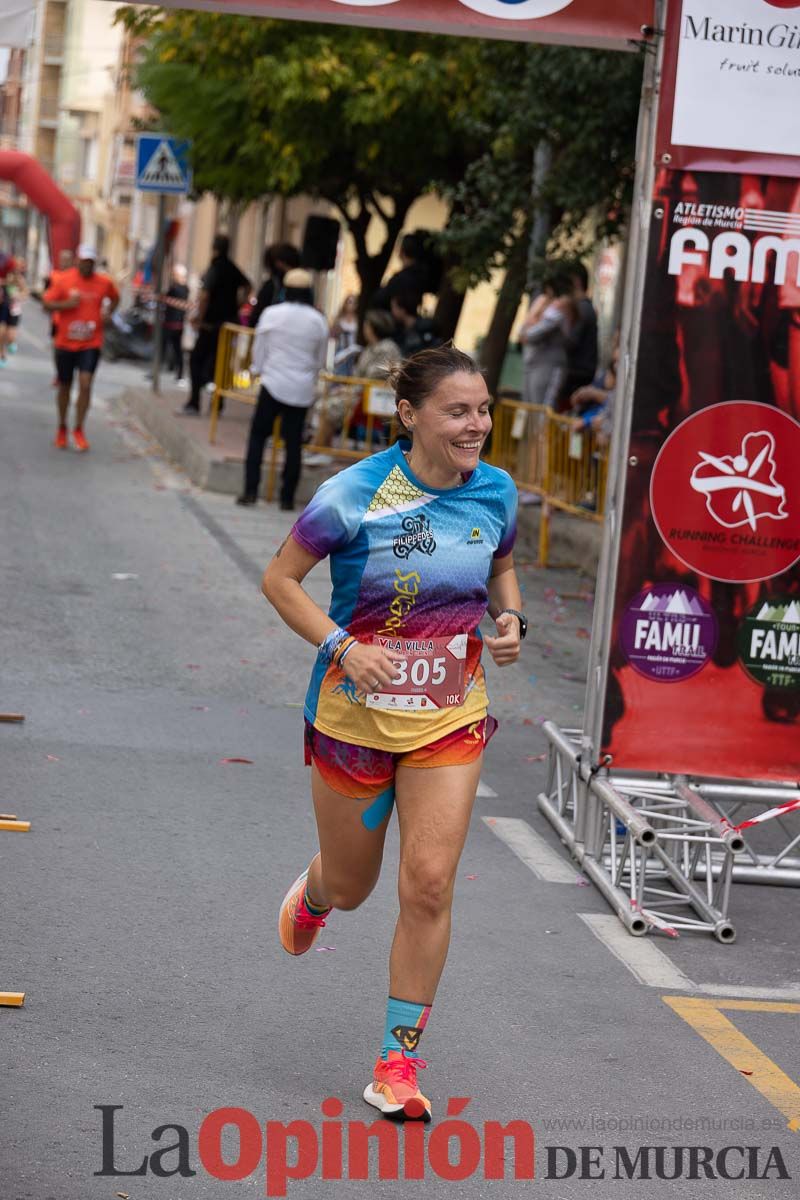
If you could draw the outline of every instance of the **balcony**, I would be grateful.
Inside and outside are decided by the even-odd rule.
[[[63,61],[65,36],[63,32],[56,34],[46,34],[43,40],[43,57],[45,62]]]
[[[57,95],[44,95],[40,97],[39,112],[39,121],[57,121],[59,114],[59,101]]]

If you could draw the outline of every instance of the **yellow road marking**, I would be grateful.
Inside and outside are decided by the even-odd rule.
[[[23,1005],[25,992],[6,992],[0,991],[0,1005],[18,1007]]]
[[[800,1014],[800,1003],[697,998],[682,996],[662,996],[663,1000],[724,1058],[777,1109],[786,1117],[790,1131],[800,1132],[800,1087],[723,1014],[722,1009],[790,1014]]]

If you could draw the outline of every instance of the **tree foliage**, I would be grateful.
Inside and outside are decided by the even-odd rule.
[[[324,197],[341,211],[355,239],[364,291],[377,287],[411,203],[434,184],[454,187],[481,148],[480,132],[491,117],[480,95],[481,45],[470,40],[192,12],[126,9],[122,19],[145,40],[137,81],[173,135],[192,139],[196,187],[240,202],[272,194],[287,196],[303,193]],[[385,237],[377,255],[368,252],[367,230],[376,216],[385,224]]]
[[[484,151],[470,163],[461,181],[447,193],[457,209],[442,240],[459,256],[464,285],[487,279],[493,269],[504,266],[519,237],[527,235],[524,218],[535,206],[548,212],[554,242],[571,242],[575,254],[588,249],[593,241],[619,235],[628,217],[635,165],[635,140],[643,65],[639,55],[548,46],[519,45],[515,48],[514,85],[504,82],[493,92],[494,129]],[[533,148],[542,140],[551,147],[552,161],[546,180],[533,194]],[[489,70],[487,77],[494,82],[498,73]]]

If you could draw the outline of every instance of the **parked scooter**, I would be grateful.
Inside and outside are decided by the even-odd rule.
[[[154,326],[155,304],[135,304],[123,313],[114,312],[105,330],[103,350],[104,357],[111,361],[121,358],[125,358],[141,361],[151,361],[154,355]]]

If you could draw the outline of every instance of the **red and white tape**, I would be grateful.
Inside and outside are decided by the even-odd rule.
[[[641,915],[647,924],[664,932],[669,936],[673,938],[678,938],[679,934],[677,930],[661,918],[654,913],[640,906],[637,901],[631,900],[631,907]]]
[[[734,827],[737,831],[741,831],[745,829],[771,819],[778,816],[785,815],[793,811],[800,810],[800,798],[795,799],[775,807],[753,818],[740,823]]]

